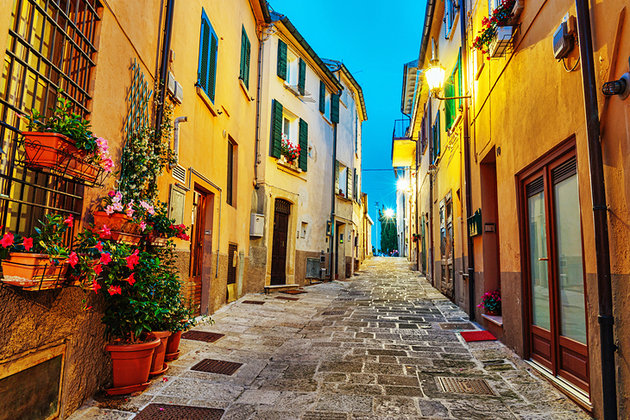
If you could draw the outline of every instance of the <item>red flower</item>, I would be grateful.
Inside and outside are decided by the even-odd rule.
[[[127,263],[127,267],[132,270],[133,270],[135,266],[139,263],[139,259],[138,254],[139,254],[139,250],[135,250],[132,254],[125,258],[125,259]]]
[[[33,239],[31,238],[24,238],[23,241],[23,245],[26,251],[29,251],[33,246]]]
[[[93,268],[96,275],[100,275],[100,274],[102,271],[102,265],[100,264],[96,264]]]
[[[135,282],[136,281],[134,277],[134,273],[133,273],[126,279],[125,280],[129,283],[132,287]]]
[[[103,225],[100,235],[101,238],[107,238],[111,236],[111,230],[105,225]]]
[[[108,253],[102,253],[100,259],[100,263],[106,265],[110,262],[112,261],[111,255]]]
[[[73,222],[73,217],[74,216],[70,215],[62,222],[69,227],[72,226]]]
[[[99,241],[95,246],[95,247],[101,254],[103,251],[103,246],[102,242]]]
[[[69,263],[72,267],[73,268],[77,265],[79,261],[76,252],[72,252],[69,256],[68,261]]]
[[[113,295],[118,294],[120,295],[122,291],[120,286],[113,286],[113,285],[108,288],[108,293],[113,296]]]
[[[98,290],[102,288],[101,287],[99,283],[95,280],[94,281],[92,284],[92,290],[96,293],[94,294],[98,294]]]
[[[4,234],[4,235],[0,241],[0,245],[2,245],[2,247],[6,248],[14,244],[14,236],[12,233],[8,232]]]

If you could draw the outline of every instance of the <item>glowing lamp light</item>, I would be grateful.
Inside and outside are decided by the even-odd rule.
[[[391,219],[392,218],[394,217],[395,213],[393,209],[389,208],[384,210],[384,216]]]
[[[425,75],[429,88],[433,92],[439,92],[442,88],[444,82],[445,76],[445,69],[438,64],[440,63],[436,60],[432,60],[429,68],[425,70]]]
[[[397,190],[401,192],[406,191],[410,189],[410,184],[408,180],[404,178],[399,178],[397,181]]]

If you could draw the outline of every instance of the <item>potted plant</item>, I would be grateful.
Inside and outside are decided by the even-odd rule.
[[[517,4],[517,0],[502,0],[501,4],[493,10],[492,16],[483,18],[481,30],[473,42],[473,48],[480,50],[483,54],[488,54],[489,58],[503,56],[512,39],[513,29],[509,24],[514,17],[514,13],[518,13],[522,10],[521,3]]]
[[[501,314],[501,301],[500,292],[497,290],[493,291],[489,291],[484,293],[481,303],[477,306],[484,309],[487,315],[491,315],[495,316]]]
[[[292,164],[298,159],[300,155],[301,149],[300,145],[292,143],[290,139],[285,135],[283,133],[281,140],[281,156],[285,159],[287,163]]]
[[[55,107],[51,109],[51,116],[47,117],[34,110],[30,116],[24,117],[27,121],[27,131],[23,133],[25,139],[24,143],[27,165],[36,168],[46,168],[54,170],[62,175],[90,183],[95,183],[102,172],[108,173],[112,171],[114,164],[110,156],[107,139],[95,137],[91,131],[89,122],[79,115],[73,112],[73,103],[64,97],[63,92],[59,91]]]
[[[167,362],[178,359],[180,353],[179,346],[183,332],[187,331],[195,325],[195,321],[191,310],[182,305],[181,307],[173,312],[176,314],[172,317],[173,320],[170,327],[172,333],[167,342],[165,358]],[[179,317],[180,321],[176,321]]]
[[[94,220],[94,227],[99,233],[102,239],[108,239],[133,245],[137,245],[141,241],[140,229],[140,225],[134,221],[133,217],[136,210],[135,202],[131,201],[127,203],[123,202],[123,197],[121,192],[112,190],[106,196],[102,198],[96,210],[92,213]]]
[[[35,233],[30,237],[22,237],[9,232],[5,233],[0,241],[0,255],[3,275],[2,282],[30,290],[43,290],[58,287],[64,282],[68,263],[75,264],[76,254],[70,252],[64,244],[64,239],[67,229],[75,223],[71,215],[67,217],[57,214],[47,214],[35,229]]]
[[[412,235],[412,240],[415,244],[416,243],[419,241],[420,237],[420,235],[416,233],[415,233],[413,234]]]
[[[168,217],[168,211],[165,203],[160,202],[155,206],[145,207],[141,201],[141,207],[136,213],[141,220],[140,224],[148,243],[154,246],[165,246],[170,238],[176,238],[186,240],[190,239],[186,232],[188,228],[183,224],[175,224],[174,220]]]

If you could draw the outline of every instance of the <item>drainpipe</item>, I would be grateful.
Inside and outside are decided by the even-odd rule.
[[[183,116],[175,118],[173,126],[173,146],[175,157],[175,162],[169,166],[172,168],[179,162],[179,137],[180,131],[179,124],[183,122],[187,122],[188,120],[186,116]]]
[[[420,154],[421,143],[419,137],[416,141],[416,152],[415,187],[415,230],[417,240],[415,241],[416,247],[416,270],[420,273],[420,244],[421,246],[420,234],[421,230],[419,224],[419,182],[420,160],[419,158]]]
[[[610,420],[617,419],[617,409],[615,361],[614,325],[607,214],[607,207],[601,145],[600,140],[600,124],[598,112],[597,89],[594,66],[592,35],[591,31],[589,5],[588,0],[576,0],[577,22],[582,72],[589,159],[592,201],[597,273],[599,314],[598,319],[600,325],[602,390],[603,398],[603,420]]]
[[[472,197],[471,166],[470,159],[471,155],[470,148],[470,140],[468,110],[468,99],[464,99],[462,112],[463,120],[464,154],[465,188],[466,213],[467,217],[466,223],[473,214],[472,209]],[[467,227],[467,273],[463,275],[466,276],[468,281],[469,313],[469,320],[475,321],[475,274],[474,269],[475,265],[474,254],[474,242]],[[467,58],[466,7],[466,1],[460,2],[460,12],[461,48],[460,52],[462,67],[462,83],[464,87],[468,88],[467,79]]]
[[[258,169],[261,162],[260,157],[260,140],[261,142],[260,128],[262,100],[261,95],[263,79],[263,63],[264,43],[269,37],[265,38],[265,31],[267,28],[272,29],[273,25],[268,26],[262,26],[259,43],[258,60],[258,70],[257,93],[256,129],[255,153],[254,174],[254,188],[259,189],[259,184]]]
[[[162,60],[160,68],[160,76],[158,90],[159,88],[159,95],[156,113],[155,127],[159,130],[163,120],[164,108],[167,85],[167,79],[169,63],[169,59],[171,46],[171,40],[173,21],[173,13],[175,0],[168,0],[167,4],[162,51]]]
[[[433,218],[433,187],[434,165],[430,161],[429,166],[429,237],[430,242],[429,251],[429,260],[431,284],[435,287],[434,266],[434,244],[433,225],[434,227]],[[432,110],[431,101],[429,98],[427,113],[429,117],[427,121],[430,128],[432,125]],[[429,144],[429,158],[431,159],[433,155],[433,136],[432,129]]]
[[[333,259],[335,251],[335,247],[337,246],[335,234],[335,209],[336,193],[335,188],[337,152],[337,123],[333,123],[333,144],[332,167],[332,176],[331,199],[331,215],[330,213],[331,228],[329,260],[329,265],[330,281],[334,280],[334,275],[333,268],[335,272],[337,267],[333,267]]]

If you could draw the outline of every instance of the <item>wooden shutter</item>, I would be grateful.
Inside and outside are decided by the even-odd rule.
[[[209,48],[209,41],[210,27],[204,13],[201,22],[199,54],[198,75],[198,85],[208,94],[208,70]]]
[[[299,64],[298,85],[298,89],[301,95],[305,94],[306,72],[306,65],[305,61],[300,58],[299,60]]]
[[[218,48],[218,38],[216,34],[211,29],[210,36],[210,52],[209,56],[208,77],[208,85],[207,94],[214,103],[215,98],[216,84],[216,80]]]
[[[339,102],[340,98],[339,94],[333,94],[331,97],[331,121],[334,123],[339,123]]]
[[[277,75],[285,81],[287,77],[287,46],[282,40],[278,40]]]
[[[308,123],[300,118],[299,123],[299,144],[301,149],[299,157],[299,168],[305,171],[307,170],[308,152]]]
[[[450,129],[454,120],[455,112],[455,100],[451,99],[445,101],[445,125],[446,129]],[[445,87],[445,94],[446,98],[455,96],[454,84],[453,74],[446,80]]]
[[[358,175],[357,170],[355,167],[354,169],[353,184],[353,188],[355,201],[358,201],[359,192],[358,189],[359,189],[358,184]]]
[[[277,100],[273,100],[272,105],[271,135],[270,153],[272,157],[280,158],[281,153],[282,123],[283,123],[283,107],[281,103]]]
[[[351,199],[352,199],[353,195],[354,195],[353,184],[353,177],[350,170],[349,166],[346,171],[346,198]]]
[[[325,113],[326,107],[326,87],[324,82],[320,80],[319,99],[319,110],[321,113]]]
[[[241,46],[240,67],[239,75],[239,79],[243,80],[244,81],[245,60],[246,42],[246,35],[244,27],[242,29]]]
[[[244,82],[247,88],[249,89],[250,72],[251,52],[251,43],[247,37],[246,38],[246,51],[245,68],[245,72],[244,76],[245,76]]]
[[[436,129],[435,140],[435,145],[436,157],[440,155],[441,151],[441,130],[440,115],[439,110],[436,115],[436,121],[435,125]]]
[[[242,34],[241,51],[240,74],[239,78],[241,79],[247,88],[249,88],[250,59],[251,51],[251,44],[247,36],[245,29],[243,27]]]

